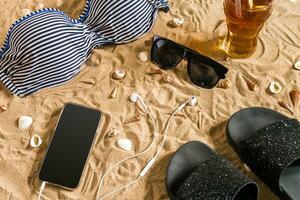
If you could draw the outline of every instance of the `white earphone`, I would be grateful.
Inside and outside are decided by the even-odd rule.
[[[138,101],[139,100],[143,106],[146,111],[147,111],[150,116],[151,116],[151,115],[147,106],[140,95],[138,93],[134,92],[130,97],[130,101],[133,103],[137,103]]]
[[[154,163],[155,163],[156,159],[162,150],[164,143],[165,143],[169,127],[173,118],[176,114],[178,112],[182,110],[186,105],[195,106],[197,103],[197,97],[193,96],[192,96],[178,107],[172,114],[169,118],[167,123],[163,131],[163,138],[161,143],[155,155],[151,158],[149,160],[142,170],[140,172],[137,178],[133,181],[101,197],[99,200],[105,199],[107,197],[131,185],[135,183],[141,179],[149,170]],[[132,103],[138,103],[138,101],[142,104],[144,108],[150,117],[152,121],[154,126],[155,132],[153,139],[150,145],[143,151],[142,152],[132,156],[130,156],[118,162],[107,170],[102,177],[98,188],[97,196],[96,198],[98,199],[99,194],[102,184],[104,178],[111,169],[125,161],[129,160],[130,159],[141,155],[147,152],[151,148],[153,143],[154,143],[155,139],[158,134],[156,134],[158,131],[156,123],[146,104],[142,98],[138,93],[134,92],[129,98]]]

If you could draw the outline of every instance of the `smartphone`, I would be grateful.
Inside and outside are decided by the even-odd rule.
[[[74,189],[79,185],[80,179],[82,174],[97,131],[101,116],[101,111],[71,103],[67,103],[64,107],[62,111],[53,136],[49,146],[41,168],[39,173],[39,177],[41,181],[63,187],[67,189]]]

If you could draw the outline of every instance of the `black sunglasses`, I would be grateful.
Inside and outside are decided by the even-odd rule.
[[[151,51],[151,60],[155,63],[161,67],[159,68],[166,70],[175,68],[179,64],[183,58],[187,58],[188,64],[187,68],[188,70],[188,75],[191,81],[197,86],[209,89],[214,87],[218,83],[220,79],[224,79],[228,69],[221,64],[211,59],[196,52],[191,49],[184,46],[168,39],[158,36],[154,36]]]

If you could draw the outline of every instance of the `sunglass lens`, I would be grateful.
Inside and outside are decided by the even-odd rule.
[[[162,69],[169,69],[175,67],[180,61],[181,60],[184,53],[184,48],[177,44],[167,40],[161,39],[157,39],[153,45],[151,54],[152,60],[159,64]]]
[[[212,88],[217,84],[220,79],[220,78],[213,67],[209,66],[208,63],[204,63],[202,59],[197,57],[194,57],[190,59],[190,60],[188,68],[189,77],[194,84],[200,87],[208,88]]]

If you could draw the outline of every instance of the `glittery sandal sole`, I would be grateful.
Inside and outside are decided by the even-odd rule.
[[[247,164],[253,172],[265,182],[281,199],[288,200],[300,200],[300,123],[295,119],[291,119],[271,109],[259,107],[251,107],[249,108],[243,109],[233,115],[229,120],[227,127],[227,134],[228,140],[243,162]]]
[[[203,143],[197,141],[193,141],[187,143],[180,147],[172,157],[168,167],[166,181],[166,185],[169,196],[171,200],[186,200],[188,199],[197,200],[258,200],[258,185],[236,169],[225,159],[218,155]]]

